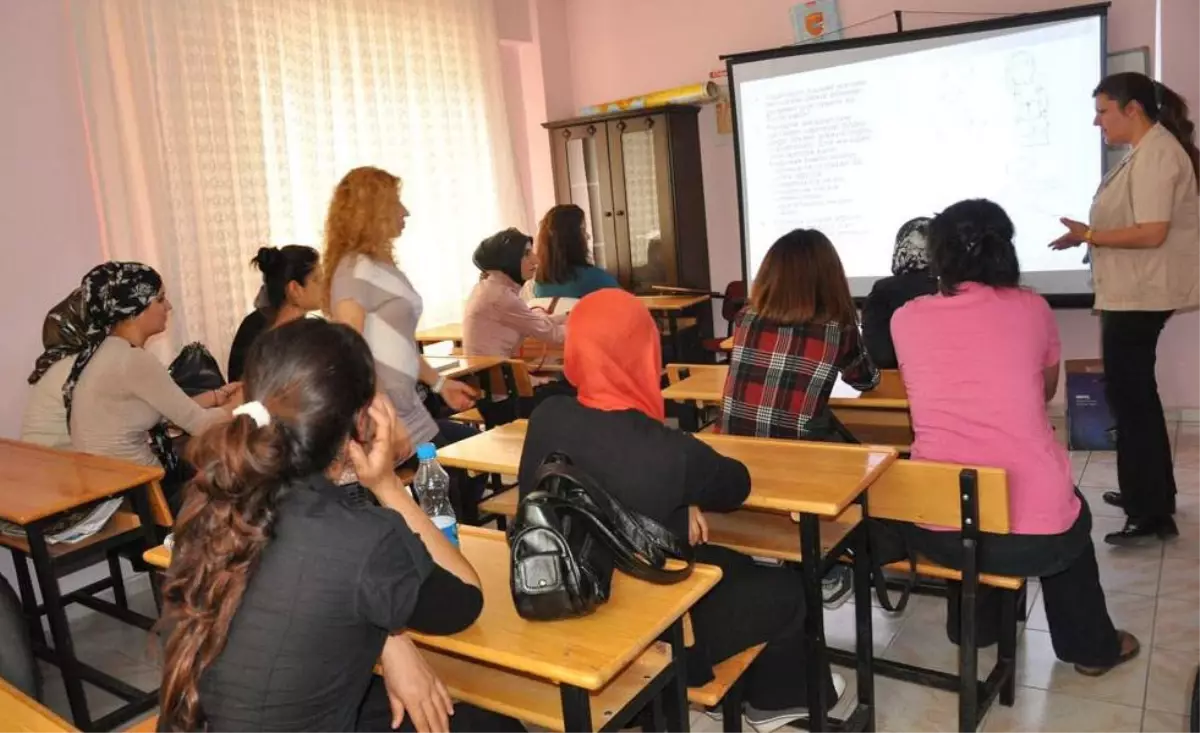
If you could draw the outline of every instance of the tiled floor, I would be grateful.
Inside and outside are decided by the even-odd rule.
[[[1114,457],[1106,453],[1071,455],[1077,478],[1096,518],[1093,532],[1109,609],[1118,626],[1137,634],[1143,647],[1139,658],[1100,678],[1085,678],[1054,658],[1037,581],[1030,583],[1029,620],[1021,630],[1018,654],[1018,688],[1013,708],[994,706],[983,722],[984,731],[1184,731],[1189,689],[1200,653],[1200,424],[1172,424],[1179,491],[1177,518],[1182,535],[1172,542],[1140,548],[1114,548],[1102,543],[1102,534],[1121,527],[1122,513],[1102,503],[1099,493],[1116,485]],[[894,617],[876,608],[874,627],[876,652],[884,657],[954,671],[957,653],[944,636],[945,607],[941,599],[915,596],[903,616]],[[158,660],[146,633],[91,612],[72,624],[80,657],[144,689],[158,684]],[[929,730],[948,731],[956,729],[956,695],[877,676],[878,729],[882,731]],[[826,614],[827,637],[832,646],[852,649],[854,624],[852,603]],[[46,676],[46,703],[65,717],[69,712],[60,678],[53,667],[43,666]],[[117,705],[115,698],[88,687],[93,715],[99,716]],[[720,731],[720,723],[695,713],[691,726],[698,732]],[[147,612],[154,610],[147,591],[132,594],[134,605]],[[849,673],[850,688],[835,713],[841,715],[853,704],[853,673]],[[981,651],[980,669],[989,668],[995,658],[995,647]]]

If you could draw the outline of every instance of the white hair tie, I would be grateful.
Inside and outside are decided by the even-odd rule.
[[[234,417],[246,415],[252,418],[257,427],[261,428],[270,425],[271,419],[269,412],[261,402],[255,401],[245,403],[232,411]]]

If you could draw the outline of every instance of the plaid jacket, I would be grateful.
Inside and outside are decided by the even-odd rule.
[[[813,323],[782,325],[767,321],[746,308],[734,320],[734,341],[717,430],[723,434],[784,438],[822,438],[828,435],[829,427],[824,415],[830,394],[839,372],[847,384],[864,391],[878,386],[879,373],[866,353],[857,324]]]

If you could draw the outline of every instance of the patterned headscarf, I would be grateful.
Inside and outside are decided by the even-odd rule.
[[[930,217],[919,217],[906,222],[897,233],[891,269],[893,274],[897,275],[925,270],[929,269],[929,264],[927,251],[929,226],[931,221]]]
[[[92,269],[83,279],[81,285],[86,310],[87,328],[85,333],[86,345],[78,354],[63,388],[63,395],[69,429],[74,392],[81,374],[100,346],[118,323],[141,314],[155,301],[162,289],[162,277],[153,269],[140,263],[115,261],[102,264]],[[156,428],[151,432],[152,448],[166,469],[170,470],[175,460],[167,442],[165,429]]]
[[[35,364],[35,368],[28,379],[28,384],[36,384],[54,364],[69,356],[77,354],[86,347],[86,307],[84,302],[82,288],[77,288],[49,311],[44,321],[42,338],[44,351],[38,358]]]

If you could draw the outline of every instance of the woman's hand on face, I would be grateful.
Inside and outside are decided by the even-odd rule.
[[[403,721],[406,713],[410,716],[417,731],[421,733],[436,733],[449,730],[449,718],[454,714],[452,701],[444,685],[429,666],[411,640],[403,636],[390,636],[386,643],[380,658],[385,686],[392,712],[392,727],[396,729]]]
[[[370,489],[374,490],[394,478],[395,446],[393,432],[396,421],[395,409],[384,394],[377,394],[368,407],[364,420],[360,415],[358,434],[371,436],[361,444],[353,435],[347,445],[347,451],[360,483]]]
[[[1060,222],[1069,230],[1050,244],[1050,248],[1057,250],[1065,249],[1077,246],[1086,241],[1089,228],[1086,224],[1078,221],[1067,218],[1061,218]]]
[[[467,384],[456,380],[446,380],[443,384],[440,395],[451,408],[457,411],[464,411],[472,408],[479,397],[479,393],[474,388]]]
[[[708,526],[701,510],[696,506],[688,506],[689,524],[689,544],[693,545],[706,544],[708,540],[709,533]]]

